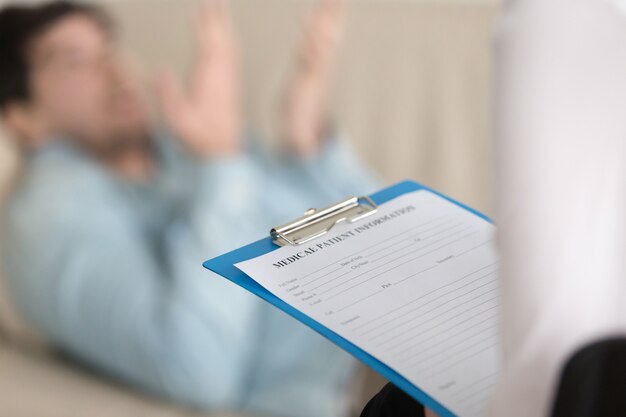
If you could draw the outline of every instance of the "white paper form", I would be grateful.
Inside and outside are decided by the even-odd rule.
[[[484,416],[500,367],[498,327],[499,305],[497,276],[498,262],[493,239],[495,227],[483,219],[427,190],[421,190],[400,196],[381,205],[376,213],[357,222],[336,225],[329,233],[299,246],[286,246],[235,266],[275,295],[385,363],[458,416]]]

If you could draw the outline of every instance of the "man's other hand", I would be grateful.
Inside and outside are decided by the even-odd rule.
[[[337,52],[340,42],[343,18],[344,0],[320,0],[309,17],[304,29],[303,35],[298,47],[295,66],[282,103],[282,134],[286,141],[286,146],[295,153],[301,156],[311,155],[319,148],[328,123],[327,116],[327,101]]]
[[[236,154],[240,148],[241,111],[240,104],[240,83],[237,45],[231,24],[229,12],[224,0],[210,0],[205,3],[196,20],[197,50],[194,67],[188,84],[185,88],[170,72],[165,72],[158,80],[158,90],[166,122],[187,148],[200,157]]]

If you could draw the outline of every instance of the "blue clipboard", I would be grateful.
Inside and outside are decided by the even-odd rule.
[[[442,417],[456,417],[453,413],[394,370],[371,355],[310,317],[278,298],[236,267],[234,265],[240,262],[260,256],[279,248],[269,236],[265,238],[204,262],[204,267],[224,277],[280,309],[314,330],[348,352],[425,406],[431,409]],[[477,211],[440,193],[414,181],[407,180],[383,189],[371,195],[370,198],[377,204],[381,204],[407,193],[420,190],[427,190],[453,203],[487,221],[492,222],[488,217]]]

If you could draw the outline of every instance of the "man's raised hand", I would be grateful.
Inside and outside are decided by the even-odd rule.
[[[337,51],[340,43],[343,19],[344,0],[320,0],[310,15],[297,51],[296,63],[282,103],[282,134],[286,141],[286,145],[297,154],[304,156],[314,153],[320,146],[328,122],[327,103]]]
[[[239,67],[237,47],[227,6],[224,0],[209,0],[203,6],[195,22],[197,41],[197,53],[192,73],[187,85],[183,86],[169,71],[162,74],[158,81],[158,92],[166,121],[172,130],[189,150],[201,157],[236,154],[240,148],[241,120]]]

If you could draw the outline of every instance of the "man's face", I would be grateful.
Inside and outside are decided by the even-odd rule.
[[[45,128],[48,134],[69,137],[98,152],[107,152],[144,138],[147,131],[146,115],[137,80],[119,55],[109,33],[92,18],[86,15],[76,14],[58,21],[34,41],[30,49],[29,61],[31,66],[30,97],[34,115]]]

